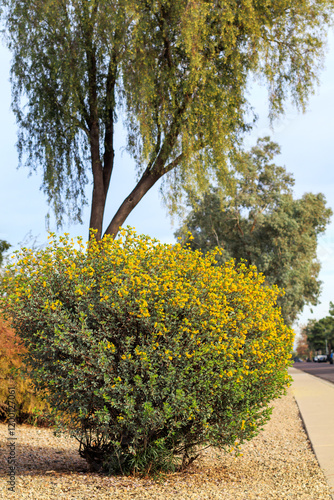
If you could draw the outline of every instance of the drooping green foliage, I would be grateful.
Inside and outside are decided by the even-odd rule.
[[[93,186],[90,227],[97,229],[96,238],[101,238],[105,204],[114,165],[114,126],[117,112],[122,114],[128,130],[128,148],[138,162],[139,180],[108,225],[105,233],[116,235],[119,227],[144,195],[160,178],[164,178],[162,190],[170,210],[175,210],[185,185],[199,191],[205,189],[213,176],[228,185],[227,157],[237,145],[251,118],[245,91],[251,76],[259,76],[267,83],[272,118],[283,112],[284,101],[289,97],[304,110],[321,64],[327,24],[331,21],[331,2],[327,0],[283,0],[237,1],[136,0],[1,0],[6,27],[7,42],[13,54],[12,79],[14,100],[13,107],[20,129],[18,145],[22,161],[32,169],[43,166],[43,186],[60,225],[65,212],[80,221],[87,180],[92,176]]]
[[[285,321],[291,325],[305,304],[317,304],[321,283],[318,279],[320,264],[317,258],[317,236],[325,230],[332,213],[331,209],[326,207],[324,195],[307,193],[300,199],[294,199],[292,194],[293,178],[284,168],[274,164],[273,159],[280,151],[279,146],[267,137],[259,140],[256,146],[234,158],[234,168],[242,173],[237,177],[234,196],[222,198],[219,194],[219,188],[213,188],[201,199],[189,196],[191,210],[183,225],[174,235],[184,238],[187,232],[191,232],[194,238],[191,243],[192,249],[200,249],[205,252],[217,246],[221,249],[222,255],[217,259],[221,263],[233,257],[238,261],[244,259],[249,265],[256,265],[257,269],[265,275],[267,284],[274,284],[285,289],[285,295],[279,299]]]
[[[61,419],[63,428],[71,431],[80,442],[80,453],[91,464],[113,473],[122,472],[168,470],[189,465],[197,455],[199,446],[211,445],[220,446],[227,451],[257,434],[271,414],[270,401],[284,393],[289,380],[287,369],[294,334],[284,323],[276,303],[279,289],[266,287],[255,269],[229,262],[221,267],[215,266],[215,252],[205,256],[180,245],[164,245],[145,236],[138,236],[130,229],[120,231],[121,237],[115,240],[107,236],[100,243],[93,240],[87,248],[80,241],[76,244],[67,237],[53,238],[45,250],[33,251],[24,248],[14,262],[7,267],[3,280],[4,292],[0,297],[0,307],[5,313],[24,342],[35,383],[47,395],[50,405]]]
[[[94,180],[94,191],[103,192],[104,183],[107,189],[112,169],[113,141],[113,125],[115,117],[115,84],[117,73],[117,64],[125,44],[125,35],[129,21],[125,14],[126,2],[64,1],[47,0],[42,2],[34,1],[3,2],[6,8],[7,34],[8,44],[13,53],[11,76],[13,87],[13,109],[20,126],[18,145],[20,156],[29,168],[35,170],[38,164],[43,166],[43,187],[54,210],[57,219],[60,224],[65,210],[71,219],[81,220],[82,206],[86,203],[84,189],[88,179],[89,156]],[[101,150],[105,156],[101,160]]]
[[[0,266],[2,265],[3,259],[3,253],[5,253],[11,246],[8,242],[4,240],[0,240]]]
[[[322,350],[323,353],[331,353],[331,350],[334,349],[334,303],[330,302],[329,315],[317,321],[313,320],[309,321],[305,329],[306,334],[308,343],[311,348],[315,350]]]

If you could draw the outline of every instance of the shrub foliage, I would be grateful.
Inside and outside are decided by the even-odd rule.
[[[116,241],[106,236],[100,243],[92,239],[87,248],[80,239],[76,243],[66,235],[58,239],[52,234],[47,249],[35,251],[23,248],[4,274],[1,306],[11,317],[13,326],[24,342],[36,387],[48,391],[48,401],[58,416],[59,429],[70,431],[80,442],[79,452],[92,465],[112,473],[138,471],[168,470],[188,466],[203,445],[214,445],[226,450],[254,437],[270,416],[269,402],[283,393],[290,380],[286,370],[293,337],[291,330],[285,326],[276,302],[280,290],[264,286],[264,277],[256,272],[255,267],[236,266],[232,260],[221,267],[215,266],[215,253],[192,252],[187,246],[162,244],[145,236],[138,236],[128,227]]]

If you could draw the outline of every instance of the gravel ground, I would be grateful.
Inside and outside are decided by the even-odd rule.
[[[198,500],[225,499],[259,500],[298,499],[331,500],[331,496],[323,473],[320,469],[304,430],[294,398],[289,391],[288,395],[276,401],[272,417],[260,434],[250,442],[242,446],[243,456],[236,457],[231,454],[223,454],[215,449],[209,449],[204,452],[202,458],[195,462],[187,472],[167,475],[159,481],[155,481],[151,478],[121,477],[107,477],[87,471],[86,462],[79,457],[77,450],[77,441],[65,437],[55,438],[51,429],[37,428],[24,425],[18,427],[16,431],[17,442],[16,446],[17,464],[15,493],[8,491],[8,466],[6,460],[8,456],[8,429],[6,424],[0,424],[0,499],[36,500],[43,499],[72,500],[77,499],[87,500],[170,499]]]

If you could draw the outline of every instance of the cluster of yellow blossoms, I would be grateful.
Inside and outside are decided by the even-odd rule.
[[[98,243],[94,238],[85,246],[79,238],[76,243],[66,235],[58,239],[51,234],[49,246],[42,251],[21,250],[3,275],[0,307],[11,315],[17,328],[39,318],[50,332],[39,332],[43,340],[58,334],[57,349],[69,342],[72,334],[65,325],[75,325],[76,336],[82,334],[87,350],[82,354],[77,348],[83,370],[101,370],[103,401],[124,398],[116,419],[117,425],[128,426],[143,398],[151,398],[153,407],[161,405],[161,412],[176,412],[180,419],[193,422],[201,421],[200,429],[207,440],[217,441],[217,433],[221,433],[221,441],[231,444],[255,434],[255,427],[267,417],[263,409],[271,399],[280,395],[288,384],[287,368],[294,333],[285,326],[276,302],[280,290],[265,286],[263,277],[254,267],[238,266],[232,261],[217,267],[214,252],[204,255],[190,250],[187,246],[162,244],[145,236],[139,236],[130,229],[123,229],[116,240],[106,237]],[[61,358],[57,368],[79,377],[76,365],[69,369],[69,361]],[[226,426],[227,415],[231,422]],[[73,344],[69,352],[74,353]]]

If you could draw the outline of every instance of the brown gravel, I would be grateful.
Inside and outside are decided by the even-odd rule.
[[[214,449],[208,449],[203,453],[203,457],[186,472],[167,475],[157,482],[150,478],[143,479],[131,477],[107,477],[87,471],[86,462],[78,456],[76,441],[65,437],[57,438],[53,436],[52,430],[21,425],[16,429],[17,444],[17,464],[15,493],[8,491],[7,459],[8,455],[7,441],[8,431],[6,424],[0,424],[0,499],[44,499],[68,500],[81,499],[117,500],[142,499],[185,499],[202,500],[217,499],[268,500],[272,499],[325,500],[331,499],[325,478],[312,451],[303,427],[295,401],[290,393],[276,402],[271,420],[257,438],[242,446],[243,456],[236,457],[230,454],[223,454]]]

